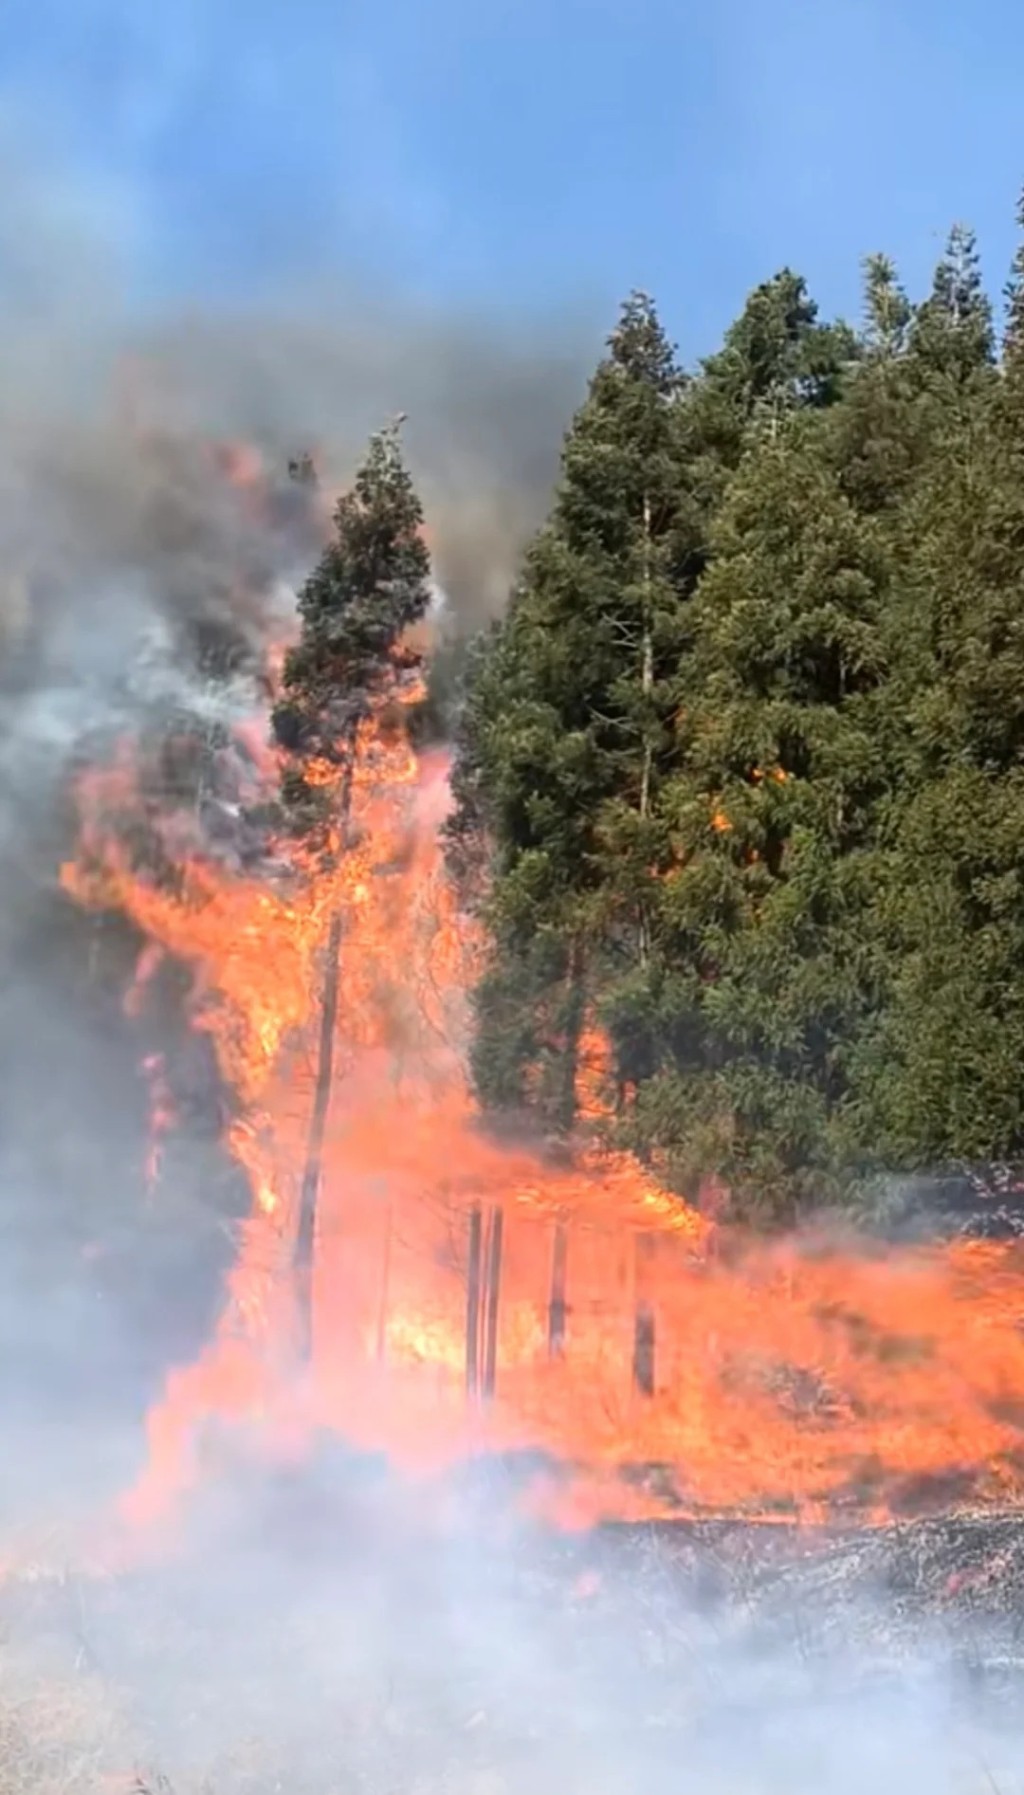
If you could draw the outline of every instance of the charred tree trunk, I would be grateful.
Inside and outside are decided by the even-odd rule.
[[[656,1376],[656,1335],[655,1316],[648,1285],[648,1270],[654,1246],[649,1235],[640,1234],[636,1238],[635,1249],[634,1345],[633,1350],[633,1386],[641,1394],[649,1397],[654,1395]]]
[[[638,1304],[635,1314],[634,1331],[633,1380],[636,1391],[645,1396],[653,1396],[655,1387],[656,1331],[653,1311],[645,1304]]]
[[[479,1394],[479,1354],[482,1240],[482,1220],[480,1206],[476,1204],[470,1212],[469,1221],[465,1355],[467,1396],[474,1401]]]
[[[308,1362],[312,1349],[312,1289],[317,1213],[325,1136],[333,1079],[334,1046],[340,983],[340,956],[343,922],[341,911],[336,911],[331,919],[327,942],[315,1089],[302,1179],[292,1263],[295,1288],[297,1343],[300,1358]],[[344,852],[348,845],[353,773],[353,747],[350,742],[348,760],[344,772],[339,810],[339,851]]]
[[[380,1299],[378,1309],[376,1353],[378,1363],[383,1364],[386,1356],[388,1311],[389,1307],[393,1226],[393,1206],[389,1201],[385,1217],[385,1232]]]
[[[295,1278],[298,1342],[301,1357],[308,1360],[312,1347],[312,1279],[318,1200],[322,1169],[323,1149],[333,1076],[334,1037],[337,1017],[340,974],[341,914],[332,916],[327,944],[327,961],[322,1002],[316,1085],[302,1181],[293,1262]]]
[[[503,1209],[495,1207],[491,1214],[487,1260],[483,1378],[483,1394],[485,1398],[493,1397],[496,1385],[498,1324],[499,1314],[503,1243]]]
[[[565,1347],[567,1324],[566,1284],[568,1239],[565,1224],[559,1221],[555,1224],[552,1247],[551,1275],[548,1311],[548,1358],[562,1357]]]
[[[557,1129],[564,1134],[571,1132],[577,1116],[578,1098],[579,1050],[585,1015],[584,954],[582,941],[576,937],[571,944],[565,987],[564,1032],[565,1045],[561,1060],[560,1079],[557,1092],[555,1122]]]

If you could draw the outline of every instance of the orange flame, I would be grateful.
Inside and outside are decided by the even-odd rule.
[[[881,1255],[792,1240],[762,1244],[725,1231],[666,1191],[634,1160],[587,1146],[568,1164],[490,1139],[475,1115],[462,1064],[478,945],[445,880],[437,835],[449,801],[445,757],[415,756],[404,738],[369,721],[359,733],[348,845],[325,871],[296,853],[273,877],[238,872],[193,849],[176,855],[173,819],[146,813],[130,744],[80,781],[81,843],[63,883],[81,903],[123,910],[151,943],[132,992],[138,1005],[158,955],[171,954],[192,969],[192,1024],[208,1034],[239,1109],[226,1138],[253,1191],[217,1331],[196,1363],[173,1372],[149,1423],[149,1462],[124,1511],[134,1521],[156,1521],[203,1473],[204,1440],[215,1425],[256,1432],[269,1450],[290,1452],[323,1426],[423,1471],[481,1447],[545,1454],[552,1471],[534,1482],[528,1500],[562,1524],[708,1510],[815,1518],[841,1507],[876,1518],[934,1491],[997,1499],[1020,1494],[1024,1365],[1018,1248],[974,1242]],[[312,1362],[304,1383],[295,1383],[291,1258],[315,1064],[325,938],[336,913],[344,918],[335,1071],[315,1241]],[[608,1046],[591,1026],[581,1046],[577,1093],[584,1116],[601,1116],[607,1102]],[[141,870],[124,825],[148,814],[172,868]],[[493,1388],[467,1387],[468,1338],[493,1362]],[[274,754],[263,752],[263,777],[276,774]],[[174,1126],[161,1102],[159,1127]]]

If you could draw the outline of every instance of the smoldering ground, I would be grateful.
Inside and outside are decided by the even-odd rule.
[[[0,1594],[4,1634],[0,1704],[14,1707],[18,1725],[8,1732],[5,1787],[92,1789],[118,1774],[154,1791],[321,1795],[350,1790],[585,1795],[686,1789],[836,1791],[1014,1787],[1024,1766],[1020,1719],[1022,1655],[1005,1612],[944,1604],[942,1588],[911,1576],[919,1555],[913,1528],[879,1546],[870,1536],[803,1540],[774,1528],[704,1525],[550,1540],[512,1520],[495,1479],[457,1506],[336,1453],[286,1477],[248,1469],[212,1482],[177,1534],[176,1551],[118,1576],[10,1581]],[[39,1751],[40,1691],[49,1691],[51,1783],[20,1777]]]

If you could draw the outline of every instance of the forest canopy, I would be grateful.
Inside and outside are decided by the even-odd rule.
[[[786,269],[754,290],[717,351],[692,370],[680,366],[650,297],[636,292],[626,302],[563,446],[560,482],[502,621],[471,647],[458,726],[448,861],[484,926],[488,959],[475,999],[474,1081],[485,1110],[533,1114],[554,1135],[578,1125],[582,1049],[596,1034],[607,1042],[603,1127],[690,1196],[714,1187],[743,1215],[783,1221],[821,1202],[865,1203],[883,1175],[1024,1157],[1024,247],[1010,275],[1001,328],[984,291],[973,234],[954,228],[925,298],[912,302],[886,256],[866,259],[860,324],[823,323],[801,277]]]

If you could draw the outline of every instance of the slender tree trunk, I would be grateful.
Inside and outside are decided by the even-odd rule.
[[[482,1233],[482,1217],[479,1205],[473,1205],[469,1218],[465,1347],[466,1387],[468,1399],[475,1401],[479,1393],[479,1363]]]
[[[560,1087],[557,1110],[557,1127],[566,1134],[572,1129],[577,1113],[577,1079],[579,1064],[579,1045],[584,1019],[584,961],[582,943],[574,938],[570,951],[567,979],[565,1049],[562,1059]]]
[[[551,1359],[561,1357],[565,1348],[567,1325],[567,1309],[566,1294],[568,1237],[564,1222],[560,1220],[555,1223],[552,1246],[550,1290],[548,1309],[548,1354]]]
[[[568,1135],[574,1125],[578,1110],[579,1047],[585,1011],[583,944],[577,939],[572,943],[568,975],[568,1027],[559,1118],[560,1128]],[[552,1248],[551,1274],[548,1309],[548,1354],[551,1359],[561,1356],[564,1349],[567,1315],[565,1285],[566,1281],[567,1235],[564,1223],[559,1220],[555,1224]]]
[[[653,1251],[653,1244],[649,1235],[639,1234],[635,1241],[634,1347],[633,1354],[633,1384],[638,1392],[649,1397],[654,1395],[656,1376],[656,1334],[655,1317],[648,1286],[648,1269]]]
[[[326,950],[327,960],[323,990],[316,1084],[302,1180],[293,1259],[296,1294],[298,1343],[301,1357],[307,1361],[312,1351],[312,1279],[318,1200],[322,1169],[323,1149],[333,1076],[334,1039],[337,1017],[340,976],[341,914],[336,911],[331,920]]]
[[[494,1394],[496,1385],[498,1329],[503,1242],[503,1209],[495,1205],[491,1214],[487,1260],[483,1380],[483,1396],[490,1399]]]
[[[393,1226],[393,1205],[389,1202],[386,1209],[384,1251],[377,1325],[376,1356],[379,1364],[383,1364],[386,1354],[387,1324],[390,1294],[390,1284]]]
[[[301,1360],[309,1361],[313,1343],[313,1304],[312,1287],[318,1202],[322,1171],[323,1149],[333,1081],[334,1046],[340,985],[340,954],[343,920],[340,909],[331,916],[327,940],[316,1080],[302,1181],[292,1263],[296,1302],[297,1347]],[[347,849],[351,806],[354,749],[351,742],[341,790],[339,822],[339,851]]]

